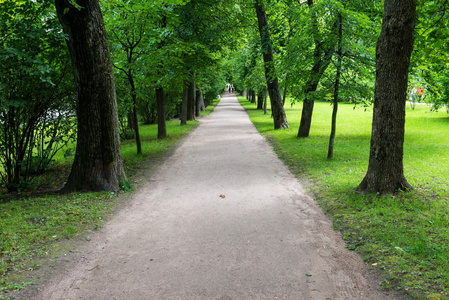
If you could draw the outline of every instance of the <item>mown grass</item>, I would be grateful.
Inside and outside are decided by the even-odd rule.
[[[449,116],[444,109],[440,112],[430,112],[428,106],[417,106],[414,111],[407,107],[404,162],[405,176],[414,189],[410,192],[393,195],[362,195],[354,191],[367,171],[372,115],[372,109],[342,103],[339,107],[334,155],[332,160],[327,160],[327,150],[330,131],[331,105],[327,102],[317,102],[315,106],[310,137],[300,139],[296,137],[301,113],[302,104],[285,105],[290,128],[285,130],[273,130],[273,122],[269,114],[265,115],[244,98],[238,97],[241,103],[248,112],[251,119],[258,129],[272,144],[275,150],[297,177],[306,181],[311,179],[313,183],[306,185],[309,191],[332,221],[336,230],[340,231],[349,249],[359,252],[365,260],[369,267],[379,272],[382,287],[401,291],[406,294],[406,298],[427,299],[447,299],[449,291],[449,156],[447,151],[449,143]]]
[[[94,230],[101,226],[123,197],[123,193],[100,192],[95,193],[47,194],[38,192],[54,186],[62,186],[67,177],[70,165],[70,161],[61,154],[56,162],[57,168],[35,180],[37,190],[24,192],[14,195],[6,194],[5,190],[0,195],[0,299],[4,299],[6,291],[20,289],[33,283],[27,281],[23,282],[27,271],[39,268],[39,261],[46,256],[51,256],[53,249],[57,248],[59,244],[67,240],[81,235],[89,230]],[[160,164],[165,154],[174,149],[177,142],[198,125],[198,122],[189,122],[184,126],[180,126],[178,121],[168,121],[167,126],[168,138],[157,140],[157,125],[146,125],[140,127],[142,146],[142,155],[136,155],[136,149],[135,142],[131,140],[122,141],[122,156],[127,176],[133,186],[137,186],[143,175],[151,174],[153,169]],[[210,114],[219,101],[215,101],[214,105],[210,105],[202,115]]]

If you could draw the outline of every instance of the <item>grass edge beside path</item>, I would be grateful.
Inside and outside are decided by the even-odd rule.
[[[310,138],[296,138],[301,112],[301,102],[293,106],[286,104],[285,108],[290,128],[282,130],[274,130],[270,110],[266,116],[244,97],[237,98],[260,133],[268,140],[279,157],[302,183],[332,222],[335,230],[339,232],[347,244],[348,249],[356,251],[361,255],[368,267],[379,275],[379,284],[381,288],[399,293],[406,299],[449,299],[449,159],[447,154],[449,117],[445,112],[428,112],[428,108],[423,106],[412,111],[407,107],[407,113],[404,161],[405,176],[416,190],[395,195],[361,195],[354,190],[363,178],[368,165],[372,110],[344,103],[339,106],[334,154],[334,159],[327,160],[327,147],[329,138],[332,107],[326,102],[316,102]]]
[[[36,292],[37,288],[52,276],[63,270],[64,266],[76,253],[76,249],[83,243],[88,242],[98,229],[122,207],[127,205],[136,190],[152,176],[158,168],[177,148],[186,135],[199,125],[199,121],[189,121],[187,125],[179,126],[179,120],[167,121],[167,139],[157,140],[157,124],[139,126],[142,143],[142,155],[136,155],[135,140],[125,140],[121,143],[123,160],[126,174],[131,185],[129,192],[112,193],[108,192],[90,192],[63,194],[37,194],[32,192],[21,194],[7,201],[0,199],[0,299],[8,299],[15,296],[25,299],[31,296]],[[65,166],[47,174],[40,180],[49,181],[56,185],[62,186],[63,182],[55,182],[67,178],[59,174],[53,174],[63,170],[67,174],[69,167],[68,162],[62,161]],[[201,113],[201,117],[208,115],[213,111],[220,100],[215,100]]]

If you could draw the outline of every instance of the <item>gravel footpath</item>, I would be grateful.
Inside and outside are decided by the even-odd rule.
[[[385,299],[393,297],[380,292],[358,254],[348,250],[339,235],[332,230],[330,222],[311,198],[305,194],[300,184],[276,156],[268,144],[255,128],[233,94],[226,94],[210,116],[201,119],[201,125],[192,132],[175,152],[135,194],[131,202],[107,223],[80,251],[79,259],[69,264],[67,270],[50,280],[35,299],[281,299]]]

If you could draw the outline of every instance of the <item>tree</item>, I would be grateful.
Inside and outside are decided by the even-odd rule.
[[[338,22],[337,27],[338,25],[337,48],[337,54],[336,73],[334,87],[333,108],[331,126],[331,132],[329,140],[328,153],[327,159],[333,158],[334,143],[336,131],[336,121],[338,109],[339,95],[340,80],[341,76],[342,56],[342,38],[343,32],[342,15],[340,11],[338,14]]]
[[[98,0],[80,0],[76,2],[60,0],[55,0],[57,14],[64,31],[68,36],[67,44],[70,53],[77,92],[78,101],[77,106],[78,128],[76,152],[70,175],[63,190],[68,192],[78,190],[118,190],[121,181],[126,179],[120,149],[120,142],[113,70],[105,28]]]
[[[327,36],[331,38],[324,39],[319,33],[319,24],[317,15],[314,9],[314,5],[313,0],[307,0],[308,7],[311,12],[312,33],[313,35],[315,48],[313,54],[313,58],[314,62],[309,74],[309,77],[305,86],[303,107],[301,116],[300,125],[297,136],[300,137],[308,137],[310,130],[314,105],[314,94],[317,89],[320,80],[331,61],[334,50],[334,32]],[[333,30],[337,28],[336,21]]]
[[[137,152],[137,154],[141,154],[142,150],[139,129],[139,123],[137,110],[137,106],[136,67],[136,63],[141,55],[139,48],[142,44],[148,44],[148,42],[142,42],[145,35],[149,14],[140,3],[136,5],[124,1],[120,3],[108,2],[109,6],[122,8],[116,12],[112,8],[109,15],[112,19],[110,23],[110,30],[113,34],[111,36],[112,40],[117,43],[116,47],[118,52],[122,52],[120,56],[124,56],[124,60],[114,64],[114,67],[121,71],[125,76],[129,85],[129,92],[131,100],[132,110],[129,120],[132,123],[130,127],[134,130]]]
[[[405,107],[407,95],[407,85],[410,59],[413,48],[413,41],[415,21],[416,0],[404,0],[400,1],[386,0],[384,4],[384,13],[381,32],[376,46],[376,75],[371,142],[368,170],[358,189],[364,192],[393,193],[399,190],[408,190],[412,188],[405,178],[403,168],[403,151],[405,116]]]
[[[274,122],[274,128],[277,129],[289,127],[283,105],[277,76],[276,75],[275,70],[273,52],[268,27],[268,22],[264,7],[258,0],[255,0],[255,6],[258,22],[258,26],[261,40],[264,63],[266,81],[272,110],[272,114]]]

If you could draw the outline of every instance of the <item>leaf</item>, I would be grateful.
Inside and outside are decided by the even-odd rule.
[[[64,15],[68,13],[70,9],[68,7],[64,9],[63,13]]]

